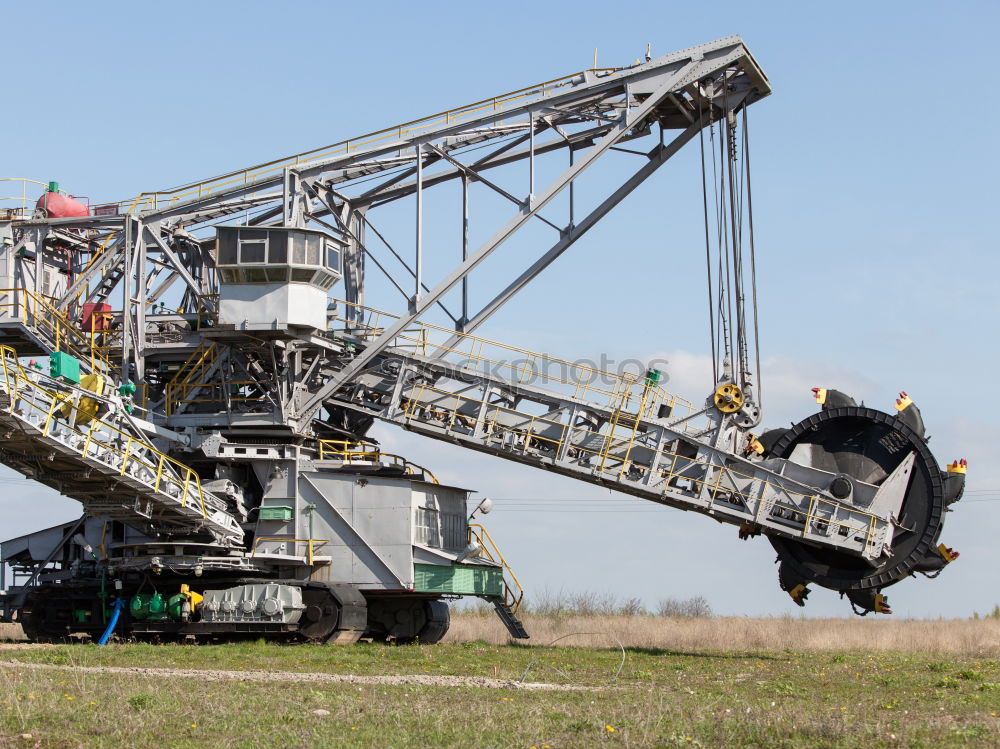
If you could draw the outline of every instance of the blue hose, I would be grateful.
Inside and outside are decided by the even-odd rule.
[[[117,624],[121,610],[123,606],[124,598],[119,596],[115,603],[110,620],[104,632],[98,641],[97,645],[102,646],[106,645]]]

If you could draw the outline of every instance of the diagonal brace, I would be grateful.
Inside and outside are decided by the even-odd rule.
[[[389,327],[357,357],[319,389],[300,409],[300,417],[311,414],[344,383],[360,371],[392,342],[399,333],[410,325],[524,225],[537,212],[550,202],[583,172],[638,124],[654,111],[679,82],[685,79],[700,64],[692,61],[687,63],[671,75],[640,105],[626,113],[618,124],[585,153],[582,159],[568,168],[529,206],[524,207],[491,238],[454,270],[426,296],[417,301],[409,313],[401,317]]]

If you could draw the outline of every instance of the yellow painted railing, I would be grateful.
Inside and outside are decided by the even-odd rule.
[[[384,459],[391,465],[398,468],[407,475],[414,475],[425,474],[434,485],[440,483],[429,470],[411,462],[398,455],[382,452],[377,445],[343,440],[317,440],[319,460],[339,460],[347,464],[370,463],[382,463]]]
[[[292,543],[292,552],[289,556],[296,556],[297,544],[302,543],[307,543],[307,559],[310,566],[314,564],[315,555],[314,550],[316,546],[321,546],[331,541],[327,539],[298,538],[282,536],[263,536],[255,538],[251,558],[257,555],[259,544],[263,542],[271,542]]]
[[[202,341],[192,352],[173,377],[166,385],[166,400],[165,411],[167,416],[172,415],[177,405],[183,402],[190,402],[183,399],[190,393],[192,388],[201,387],[200,381],[204,381],[217,359],[217,348],[215,343]]]
[[[461,366],[464,371],[497,376],[515,384],[535,383],[573,398],[590,401],[596,405],[633,411],[643,418],[657,415],[664,405],[673,416],[691,414],[695,410],[692,403],[671,393],[648,381],[644,372],[611,373],[586,364],[566,360],[472,335],[461,335],[454,345],[446,345],[446,341],[456,334],[454,330],[417,321],[397,336],[394,345],[423,356],[439,358]],[[344,326],[346,332],[365,341],[372,341],[379,337],[386,327],[398,319],[397,315],[335,299],[338,311],[331,321]],[[348,320],[341,310],[350,308],[360,314],[360,321]]]
[[[516,616],[523,600],[524,592],[522,585],[492,538],[483,525],[469,523],[468,528],[469,543],[477,543],[482,550],[482,554],[486,556],[489,560],[500,565],[504,575],[504,602]]]
[[[143,483],[154,492],[165,494],[186,507],[190,498],[196,502],[203,517],[207,516],[200,478],[194,470],[153,447],[149,442],[98,418],[93,418],[83,427],[74,424],[73,412],[75,408],[69,394],[42,386],[49,379],[40,372],[26,371],[19,362],[16,352],[8,346],[0,346],[0,362],[2,366],[4,387],[10,398],[10,409],[22,420],[33,424],[45,438],[55,429],[59,430],[62,444],[74,445],[80,456],[103,463],[123,477],[127,475]]]
[[[23,288],[0,289],[0,320],[5,314],[22,321],[25,325],[35,329],[41,337],[53,346],[53,350],[66,353],[83,362],[90,362],[91,371],[112,375],[116,374],[107,355],[112,348],[107,342],[108,332],[96,330],[84,332],[53,306],[51,298]]]
[[[6,195],[0,194],[0,219],[10,220],[27,219],[32,216],[36,199],[28,196],[29,185],[35,185],[46,188],[48,183],[24,178],[5,177],[0,179],[0,183],[9,183],[14,187],[14,191],[20,191],[20,195]],[[7,184],[0,184],[0,190],[7,190]],[[9,206],[3,206],[5,202]]]
[[[504,446],[508,451],[543,458],[564,457],[612,480],[642,481],[646,489],[666,497],[672,491],[684,490],[691,494],[707,489],[711,502],[741,503],[741,499],[723,479],[727,476],[739,481],[756,479],[758,487],[765,485],[790,498],[787,503],[775,502],[775,509],[789,520],[806,528],[813,522],[827,524],[837,531],[864,537],[870,549],[875,543],[875,516],[851,506],[851,514],[864,519],[864,525],[832,520],[836,510],[846,505],[810,494],[796,492],[730,467],[722,469],[712,463],[672,451],[667,447],[657,448],[637,438],[634,414],[627,414],[630,423],[614,419],[597,430],[529,414],[503,404],[485,402],[478,398],[441,389],[428,384],[413,386],[404,396],[404,416],[408,420],[429,422],[460,434],[482,433],[488,443]],[[810,510],[804,514],[800,508],[808,503]]]
[[[262,403],[269,402],[267,398],[257,396],[249,397],[234,395],[232,389],[258,385],[260,383],[250,380],[223,382],[213,381],[173,383],[168,383],[166,391],[166,398],[165,412],[168,417],[176,414],[179,406],[186,404],[205,403],[218,404],[221,411],[227,403]],[[206,392],[199,397],[190,397],[200,389]]]

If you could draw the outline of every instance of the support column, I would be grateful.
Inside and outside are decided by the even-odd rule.
[[[468,259],[469,239],[469,178],[467,173],[462,175],[462,259],[463,263]],[[461,282],[461,294],[462,298],[461,315],[456,329],[461,332],[468,321],[468,276],[464,275]]]
[[[414,294],[410,303],[410,312],[415,311],[420,301],[421,295],[422,278],[423,222],[423,147],[419,143],[416,147],[416,228],[415,247],[415,279]]]

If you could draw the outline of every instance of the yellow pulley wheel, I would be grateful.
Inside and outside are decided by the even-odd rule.
[[[714,403],[717,409],[724,413],[733,413],[741,409],[744,401],[744,397],[740,388],[734,384],[724,384],[717,387],[714,394]]]

